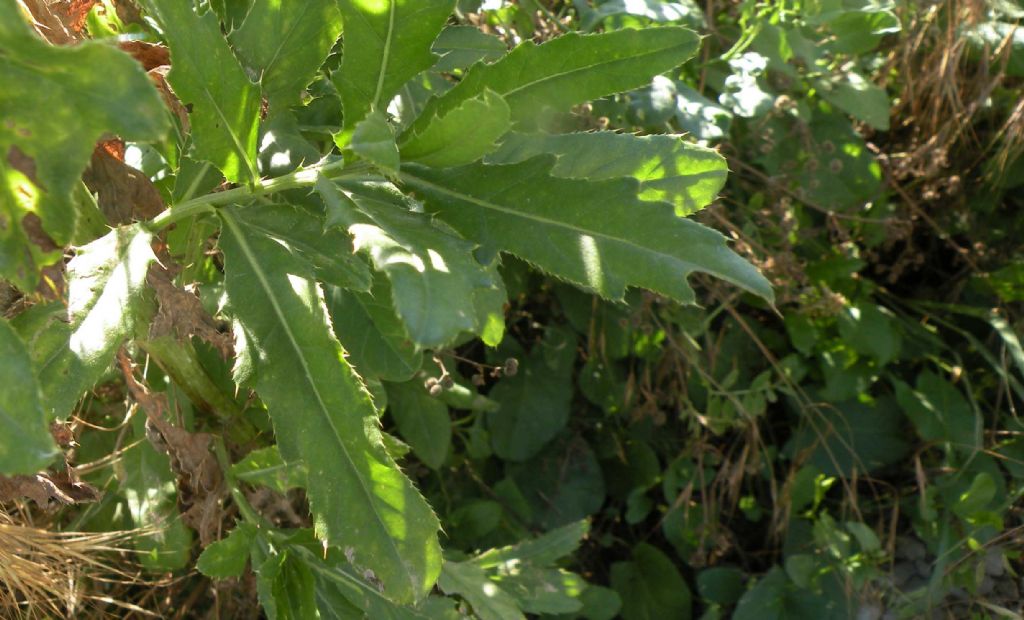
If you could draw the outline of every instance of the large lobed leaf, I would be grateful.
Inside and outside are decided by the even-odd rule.
[[[253,68],[259,77],[259,82],[272,110],[298,103],[301,91],[312,81],[341,33],[341,16],[336,0],[306,0],[295,4],[269,0],[256,0],[239,29],[231,33],[230,40],[237,54],[248,67]]]
[[[333,78],[341,94],[344,113],[344,127],[351,128],[372,110],[383,110],[390,100],[409,79],[434,64],[436,57],[430,48],[454,8],[455,0],[338,0],[344,20],[343,62],[340,69]]]
[[[607,95],[647,85],[654,76],[680,65],[693,55],[699,44],[699,36],[685,28],[665,27],[646,30],[625,30],[595,35],[566,34],[539,46],[526,42],[493,64],[475,64],[460,83],[440,97],[430,101],[411,129],[411,133],[420,133],[437,118],[443,117],[467,100],[479,96],[488,88],[502,96],[510,108],[512,121],[528,126],[536,123],[546,108],[562,111],[574,105]]]
[[[15,0],[0,0],[0,134],[0,221],[0,274],[25,290],[35,289],[40,256],[28,254],[28,244],[20,223],[26,212],[33,211],[42,219],[45,230],[60,246],[68,242],[74,233],[77,214],[71,203],[71,192],[88,163],[96,141],[107,132],[132,140],[156,140],[170,127],[161,99],[137,62],[115,48],[95,41],[68,47],[52,47],[34,35],[24,21]],[[26,191],[6,191],[20,179],[7,166],[12,147],[34,160],[38,199],[35,204],[25,204],[16,197]]]
[[[553,175],[565,178],[601,180],[632,176],[640,181],[640,198],[653,201],[662,200],[673,203],[677,215],[686,216],[696,212],[712,202],[724,185],[728,174],[727,162],[717,151],[685,142],[679,136],[663,135],[640,136],[606,132],[555,134],[531,134],[514,132],[505,137],[499,150],[487,157],[487,163],[506,164],[517,163],[541,154],[554,154],[559,158],[552,170]]]
[[[200,17],[193,8],[192,2],[177,0],[146,0],[144,4],[149,13],[159,20],[171,52],[172,66],[168,79],[182,103],[191,106],[190,118],[192,139],[196,158],[208,161],[217,166],[228,180],[235,183],[253,183],[259,179],[256,163],[258,131],[261,102],[260,89],[250,81],[222,35],[218,19],[211,11]]]
[[[308,493],[318,536],[329,544],[346,550],[355,565],[374,572],[390,597],[403,603],[421,598],[433,584],[440,569],[439,524],[430,507],[386,452],[371,397],[344,358],[343,350],[332,334],[323,298],[309,265],[285,246],[247,224],[245,209],[225,209],[220,213],[224,224],[220,244],[224,253],[229,309],[237,324],[236,333],[249,340],[248,347],[256,353],[256,388],[268,407],[282,455],[287,462],[304,461],[308,471]]]
[[[637,197],[638,183],[633,179],[590,181],[556,178],[550,172],[555,159],[545,155],[516,164],[499,166],[477,164],[438,170],[412,164],[404,165],[400,180],[424,198],[429,211],[435,212],[464,236],[479,243],[489,252],[506,251],[528,260],[548,272],[611,299],[621,299],[627,286],[643,287],[666,295],[684,303],[694,303],[694,294],[685,277],[693,271],[702,271],[736,284],[770,301],[774,297],[769,282],[751,265],[728,248],[723,235],[684,218],[677,217],[669,204],[645,202]]]

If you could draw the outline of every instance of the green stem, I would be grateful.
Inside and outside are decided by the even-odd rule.
[[[347,167],[342,159],[303,168],[284,176],[260,181],[255,187],[238,187],[220,192],[212,193],[174,205],[149,221],[145,226],[151,231],[155,232],[184,219],[204,213],[211,213],[219,206],[244,202],[252,198],[288,190],[313,186],[320,175],[330,178],[341,178],[363,175],[371,169],[370,164],[360,163]]]
[[[221,421],[230,440],[236,443],[246,443],[259,433],[242,415],[242,409],[235,400],[223,392],[210,378],[201,364],[191,343],[184,343],[171,336],[166,336],[154,339],[136,339],[137,343],[164,371],[198,409],[212,413]]]
[[[218,437],[213,441],[213,449],[232,497],[244,521],[263,529],[270,531],[274,531],[275,527],[254,509],[241,490],[231,468],[232,464],[222,439]]]

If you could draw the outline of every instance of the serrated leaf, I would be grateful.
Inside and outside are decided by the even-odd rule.
[[[351,134],[351,138],[347,147],[360,156],[376,165],[387,174],[395,174],[400,164],[400,159],[394,130],[384,113],[375,111],[368,115],[356,125]]]
[[[172,67],[167,79],[183,104],[192,106],[190,114],[191,132],[195,157],[212,163],[220,169],[228,180],[234,183],[253,183],[260,178],[256,167],[257,145],[261,98],[259,88],[250,81],[222,35],[219,21],[211,11],[198,17],[191,2],[177,0],[145,0],[144,6],[160,22],[171,53]]]
[[[447,407],[444,403],[429,394],[424,387],[416,382],[409,381],[402,383],[391,383],[387,385],[389,410],[396,423],[401,436],[409,443],[417,457],[431,469],[439,469],[447,457],[451,441],[452,426]]]
[[[239,29],[231,33],[230,40],[239,58],[258,76],[264,96],[268,99],[271,110],[275,111],[299,102],[301,91],[313,81],[320,67],[332,49],[342,30],[341,16],[336,0],[309,0],[293,5],[270,0],[256,0]]]
[[[282,455],[288,463],[303,460],[309,472],[307,489],[318,537],[330,544],[351,551],[353,564],[374,572],[390,597],[402,603],[420,599],[433,584],[440,568],[439,523],[427,503],[386,452],[370,396],[344,358],[342,347],[332,335],[321,291],[312,278],[310,267],[275,241],[247,225],[244,209],[230,208],[219,212],[224,223],[220,243],[225,256],[225,275],[230,312],[259,353],[256,389],[268,407]]]
[[[436,58],[430,48],[454,8],[455,0],[338,0],[345,24],[342,66],[332,77],[342,97],[344,113],[344,126],[351,129],[372,110],[383,110],[389,101],[409,79],[434,64]]]
[[[352,193],[345,201],[335,203],[337,221],[348,221],[347,228],[357,250],[368,254],[375,268],[387,275],[392,285],[392,294],[397,312],[404,322],[413,341],[423,347],[432,348],[448,344],[464,331],[479,332],[484,327],[477,301],[482,295],[490,308],[488,313],[503,313],[494,296],[486,293],[498,287],[500,279],[494,266],[484,267],[473,256],[474,245],[458,236],[441,222],[433,222],[429,216],[407,210],[405,206]]]
[[[316,600],[315,579],[310,566],[304,561],[291,555],[290,550],[269,555],[260,565],[257,570],[257,588],[259,599],[268,620],[301,620],[318,617]]]
[[[654,76],[674,68],[692,57],[699,44],[699,36],[685,28],[665,27],[645,30],[623,30],[595,35],[579,35],[572,33],[553,39],[539,46],[526,42],[501,59],[491,64],[478,64],[472,67],[458,85],[428,104],[413,125],[412,133],[420,133],[437,117],[441,118],[467,100],[477,96],[489,89],[504,97],[511,110],[513,123],[529,126],[541,119],[545,108],[566,112],[571,106],[611,94],[648,85]]]
[[[470,163],[497,149],[496,141],[511,129],[510,109],[501,97],[492,91],[486,89],[480,96],[468,99],[442,117],[427,126],[421,133],[413,134],[400,146],[402,160],[413,161],[432,167],[451,167]]]
[[[248,484],[265,486],[282,494],[293,488],[304,487],[306,483],[307,473],[305,466],[300,462],[286,463],[282,458],[276,444],[265,448],[254,450],[231,466],[232,473],[239,480]]]
[[[577,598],[587,586],[586,581],[578,575],[562,569],[527,567],[500,578],[500,584],[503,590],[509,593],[523,612],[534,614],[569,614],[579,611],[584,604]]]
[[[513,545],[486,551],[473,558],[471,562],[485,569],[497,567],[509,563],[528,563],[535,566],[551,566],[558,560],[574,552],[579,546],[582,539],[589,531],[589,521],[580,520],[553,530],[531,540],[526,540]]]
[[[0,319],[0,382],[4,386],[0,393],[0,475],[33,474],[47,467],[58,453],[50,433],[41,402],[40,390],[27,349],[17,333],[6,320]]]
[[[418,371],[424,357],[409,337],[404,325],[397,315],[392,301],[390,284],[383,275],[377,275],[373,280],[373,285],[369,293],[347,291],[337,287],[330,287],[325,291],[335,333],[348,354],[356,370],[364,377],[374,377],[388,381],[407,381]]]
[[[120,344],[133,332],[137,318],[136,306],[144,288],[149,265],[157,259],[151,248],[152,234],[140,225],[136,224],[115,229],[103,237],[79,249],[76,255],[68,264],[68,314],[73,328],[69,341],[70,351],[88,368],[106,368]]]
[[[513,598],[487,577],[486,573],[476,565],[466,562],[448,562],[444,563],[438,583],[439,587],[447,594],[457,594],[463,597],[473,608],[474,613],[482,620],[507,620],[526,619]]]
[[[597,180],[631,177],[640,181],[639,197],[643,200],[672,202],[678,216],[686,216],[696,212],[712,202],[724,185],[728,174],[727,162],[717,151],[685,142],[680,136],[664,135],[642,136],[605,132],[557,134],[528,134],[515,132],[508,135],[503,141],[500,149],[487,157],[486,163],[503,164],[519,163],[540,154],[552,154],[558,157],[551,174],[565,178]]]
[[[117,349],[135,330],[144,299],[145,281],[149,265],[155,258],[150,245],[153,236],[138,224],[115,229],[103,237],[79,249],[68,265],[68,309],[58,304],[34,307],[16,319],[14,325],[28,345],[42,392],[42,403],[48,420],[67,416],[83,394],[95,384],[109,367]]]
[[[45,230],[61,246],[73,237],[77,214],[71,203],[71,193],[90,159],[96,141],[107,132],[132,140],[158,140],[170,125],[161,99],[139,64],[107,43],[89,41],[75,46],[51,46],[34,35],[23,18],[17,1],[1,0],[0,5],[0,112],[0,152],[4,161],[0,170],[0,219],[9,222],[0,227],[0,273],[27,291],[34,290],[40,266],[60,256],[27,255],[27,247],[20,222],[29,209],[41,218]],[[31,206],[18,203],[25,198],[10,191],[9,183],[19,183],[6,168],[12,147],[34,160],[35,178],[30,180],[38,197]]]
[[[196,569],[202,574],[215,579],[222,579],[241,576],[244,571],[249,558],[249,549],[256,532],[256,528],[246,523],[239,523],[226,537],[207,546],[200,555],[196,563]]]
[[[430,597],[418,607],[399,605],[387,598],[350,564],[346,562],[336,550],[329,549],[326,557],[307,530],[302,530],[290,538],[288,551],[304,562],[314,572],[319,610],[322,618],[380,618],[390,620],[436,620],[437,617],[427,612],[425,608],[434,597]],[[355,615],[345,615],[339,612],[350,611],[357,610]]]
[[[612,299],[622,299],[627,285],[647,288],[688,304],[694,302],[694,294],[685,277],[693,271],[702,271],[731,282],[770,301],[774,298],[770,284],[754,267],[730,250],[721,234],[689,220],[677,217],[668,203],[651,203],[637,199],[638,183],[631,179],[584,181],[552,177],[553,157],[537,157],[518,164],[497,167],[479,164],[440,170],[409,164],[403,167],[401,181],[426,199],[428,211],[435,212],[461,234],[477,242],[490,252],[508,251],[553,274]]]
[[[487,62],[496,60],[504,56],[508,49],[505,43],[498,37],[492,34],[485,33],[475,26],[454,25],[445,27],[438,36],[433,45],[432,50],[441,57],[433,68],[434,71],[445,72],[466,68],[479,61]]]
[[[284,204],[257,204],[246,208],[244,217],[247,227],[273,239],[308,262],[313,268],[317,279],[341,287],[362,291],[369,291],[371,276],[368,266],[354,254],[351,239],[341,231],[324,229],[323,220],[305,208]]]

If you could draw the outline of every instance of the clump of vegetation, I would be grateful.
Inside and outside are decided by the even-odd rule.
[[[61,3],[0,0],[0,352],[0,503],[1,606],[23,616],[142,615],[294,618],[805,618],[1018,617],[1021,610],[1019,498],[1024,467],[1017,410],[1024,396],[1024,352],[1019,339],[1024,282],[1017,213],[1024,147],[1024,47],[1015,27],[1024,10],[1017,1],[924,3],[558,0],[311,0],[298,6],[261,0],[96,0]]]

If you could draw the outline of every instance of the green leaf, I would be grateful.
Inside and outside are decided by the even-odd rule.
[[[907,454],[908,448],[903,430],[904,420],[894,399],[883,396],[870,405],[853,400],[836,403],[814,415],[813,420],[796,432],[789,447],[796,452],[814,446],[808,462],[816,466],[826,475],[851,476],[855,469],[860,472],[870,472],[897,462]]]
[[[390,620],[439,620],[425,611],[435,597],[431,596],[417,608],[397,604],[385,597],[378,589],[374,583],[368,582],[365,575],[360,575],[355,568],[344,559],[343,554],[328,548],[326,559],[322,550],[307,530],[301,530],[290,538],[288,551],[310,568],[315,577],[318,606],[322,618],[382,618]],[[352,615],[353,609],[358,610]]]
[[[40,397],[40,387],[33,372],[33,367],[28,351],[16,332],[7,321],[0,319],[0,382],[4,386],[0,393],[0,475],[35,474],[50,464],[58,453],[50,434]]]
[[[38,267],[59,258],[59,253],[51,256],[30,255],[20,221],[30,209],[41,218],[45,231],[61,246],[73,237],[77,216],[71,200],[71,193],[90,159],[96,141],[107,132],[129,140],[158,140],[169,127],[168,117],[159,95],[137,62],[107,43],[89,41],[75,46],[51,46],[35,36],[24,20],[18,3],[12,0],[0,0],[0,119],[0,160],[0,222],[0,273],[28,292],[36,287]],[[12,147],[34,160],[34,204],[25,205],[9,185],[15,181],[7,167]]]
[[[271,110],[275,111],[299,102],[301,92],[316,76],[318,70],[332,49],[342,30],[341,16],[336,0],[308,0],[296,5],[286,4],[270,0],[256,0],[239,29],[231,33],[230,41],[242,62],[258,76],[264,96],[268,99]]]
[[[334,202],[334,221],[344,221],[358,251],[368,254],[375,268],[386,274],[391,282],[391,291],[396,310],[404,322],[413,341],[423,347],[432,348],[448,344],[464,331],[476,333],[483,330],[488,314],[504,315],[501,306],[504,300],[488,293],[501,289],[499,276],[494,265],[485,268],[473,256],[475,245],[461,238],[442,222],[434,221],[428,216],[410,211],[390,196],[378,192],[372,197],[353,194]],[[486,302],[482,313],[477,306],[478,302]],[[330,188],[320,188],[330,196],[334,191]]]
[[[898,403],[911,421],[921,439],[931,442],[951,442],[963,451],[972,452],[979,443],[980,438],[977,434],[975,413],[962,393],[947,381],[930,370],[924,370],[917,377],[915,389],[911,388],[902,382],[894,381]]]
[[[501,59],[491,64],[477,64],[470,69],[460,83],[440,97],[429,102],[413,126],[411,133],[422,133],[435,117],[442,118],[467,100],[479,96],[488,88],[504,97],[511,110],[513,122],[528,126],[538,122],[546,107],[561,112],[571,107],[606,95],[629,90],[648,84],[654,76],[674,68],[692,57],[699,44],[699,36],[686,28],[667,27],[647,30],[623,30],[595,35],[579,35],[572,33],[553,39],[539,46],[526,42]]]
[[[611,566],[611,584],[622,598],[622,617],[626,620],[656,620],[664,618],[687,620],[692,617],[692,597],[686,582],[668,557],[656,548],[646,543],[641,543],[633,550],[633,561],[616,563]]]
[[[474,613],[482,620],[507,620],[526,619],[513,598],[488,578],[484,571],[476,565],[466,562],[455,562],[445,561],[437,584],[446,594],[456,594],[463,597],[473,608]]]
[[[733,616],[735,620],[782,620],[786,617],[788,579],[785,572],[779,567],[774,567],[749,590],[741,598]]]
[[[451,167],[470,163],[497,149],[496,141],[511,128],[510,111],[503,99],[493,91],[485,90],[480,96],[468,99],[436,121],[428,125],[422,132],[411,135],[400,147],[403,160],[416,162],[433,167]]]
[[[311,569],[306,562],[288,552],[271,554],[257,568],[257,589],[260,602],[269,620],[301,620],[318,617],[316,602],[315,579]]]
[[[332,335],[321,291],[311,277],[311,268],[275,241],[247,225],[245,208],[220,211],[224,225],[220,242],[223,251],[230,313],[236,318],[238,336],[251,339],[258,352],[256,389],[268,407],[283,458],[289,463],[302,459],[309,471],[307,489],[319,539],[350,552],[354,564],[372,572],[383,584],[388,596],[403,603],[424,597],[436,578],[442,561],[437,536],[439,524],[430,507],[386,452],[370,396],[344,358],[342,347]]]
[[[534,349],[528,358],[521,360],[519,371],[515,376],[501,379],[488,396],[500,404],[500,408],[487,414],[487,424],[495,454],[508,461],[524,461],[536,455],[568,422],[573,393],[572,378],[573,363],[576,357],[575,337],[570,331],[552,329],[546,334],[545,341]]]
[[[307,472],[304,464],[300,462],[286,463],[281,456],[277,446],[273,445],[260,449],[254,450],[242,459],[231,466],[232,473],[239,480],[248,484],[265,486],[282,494],[291,489],[306,486]]]
[[[556,561],[573,553],[579,546],[582,539],[589,531],[589,521],[579,520],[550,531],[536,538],[523,541],[513,545],[486,551],[473,558],[471,562],[485,569],[498,567],[510,563],[527,563],[537,566],[552,566]]]
[[[400,159],[394,130],[384,113],[375,111],[368,115],[356,125],[351,134],[351,140],[347,145],[353,152],[376,165],[384,172],[388,174],[396,173],[400,164]]]
[[[422,385],[412,381],[401,383],[389,383],[387,386],[389,410],[396,423],[401,436],[412,448],[417,457],[429,467],[436,470],[440,468],[448,455],[451,439],[452,429],[447,406],[442,402],[428,393]]]
[[[345,128],[351,128],[373,110],[383,111],[390,100],[409,79],[434,64],[436,57],[431,51],[431,46],[454,8],[454,0],[338,0],[345,23],[342,66],[332,77],[342,97]]]
[[[497,36],[485,33],[475,26],[463,26],[457,25],[445,27],[438,36],[433,45],[433,51],[441,57],[433,68],[434,71],[447,72],[468,67],[479,61],[487,62],[496,60],[505,55],[508,50],[506,44]]]
[[[115,229],[103,237],[79,249],[68,265],[68,310],[59,304],[37,306],[15,319],[14,324],[28,346],[41,388],[43,407],[48,420],[67,416],[83,394],[95,384],[109,367],[116,351],[123,341],[134,333],[145,303],[145,283],[149,265],[155,258],[150,245],[153,236],[138,224]]]
[[[103,237],[79,249],[76,255],[68,264],[68,309],[72,330],[69,342],[70,350],[87,369],[107,368],[124,339],[133,333],[138,314],[136,307],[144,290],[149,264],[157,259],[151,248],[152,234],[140,225],[136,224],[115,229]]]
[[[724,185],[728,172],[727,162],[717,151],[685,142],[680,136],[664,135],[640,136],[610,132],[561,134],[556,135],[513,133],[506,137],[498,151],[487,157],[487,163],[504,164],[518,163],[541,154],[554,154],[559,158],[551,171],[553,175],[564,178],[598,180],[632,177],[640,181],[639,198],[650,201],[672,202],[678,216],[686,216],[696,212],[712,202]]]
[[[846,80],[818,81],[817,87],[821,95],[825,100],[858,119],[863,121],[875,129],[885,131],[889,130],[890,102],[888,95],[884,89],[868,81],[858,73],[849,73]]]
[[[990,504],[997,494],[996,484],[992,476],[986,472],[981,472],[975,476],[969,488],[958,497],[956,502],[952,507],[953,512],[960,517],[966,519],[982,511]]]
[[[257,144],[261,99],[259,88],[250,81],[222,35],[219,22],[212,11],[198,17],[191,2],[177,0],[145,0],[144,4],[161,25],[171,52],[172,66],[168,79],[175,93],[184,105],[191,105],[190,119],[194,156],[217,166],[232,183],[253,183],[260,178],[256,166]]]
[[[503,590],[509,593],[523,612],[534,614],[566,614],[579,611],[583,606],[582,602],[577,598],[587,586],[585,580],[578,575],[562,569],[526,567],[518,570],[507,576],[502,576],[499,582]]]
[[[617,617],[621,609],[622,603],[621,599],[615,591],[609,588],[590,584],[579,597],[583,606],[578,615],[588,620],[612,620]]]
[[[742,571],[736,568],[728,567],[712,567],[701,570],[697,577],[697,586],[701,597],[707,601],[725,606],[733,604],[740,599],[744,592],[745,577]]]
[[[876,305],[867,303],[845,307],[838,318],[839,334],[843,341],[856,351],[874,357],[879,366],[883,366],[897,357],[901,347],[901,337],[894,325],[894,318],[890,312]]]
[[[480,243],[488,252],[508,251],[559,277],[613,299],[622,299],[627,285],[648,288],[687,304],[694,302],[694,294],[686,280],[687,274],[700,270],[736,284],[770,301],[774,297],[769,282],[754,267],[727,248],[724,236],[687,219],[678,218],[667,203],[648,203],[637,198],[638,183],[629,179],[585,181],[552,177],[550,171],[554,160],[546,155],[508,166],[472,165],[437,171],[412,164],[404,165],[401,180],[424,197],[429,210],[437,213],[463,235]]]
[[[206,547],[197,560],[196,569],[203,574],[214,579],[222,579],[241,576],[245,570],[246,564],[249,558],[249,548],[256,534],[256,528],[246,523],[240,523],[223,539],[215,542]]]
[[[576,437],[551,443],[544,451],[533,459],[524,463],[506,463],[506,471],[528,503],[533,523],[544,529],[553,528],[579,520],[595,513],[604,502],[606,493],[601,468],[592,449],[582,438]]]
[[[371,273],[365,262],[355,256],[351,239],[343,232],[335,230],[325,230],[323,220],[306,208],[284,204],[257,204],[246,207],[244,216],[247,227],[274,240],[311,265],[318,280],[341,287],[368,292],[371,282]]]
[[[413,377],[422,364],[423,356],[410,338],[403,323],[396,313],[392,300],[390,282],[382,275],[376,275],[369,293],[352,292],[336,287],[328,287],[325,292],[335,334],[347,352],[354,367],[364,377],[375,377],[382,380],[398,382],[407,380]]]

